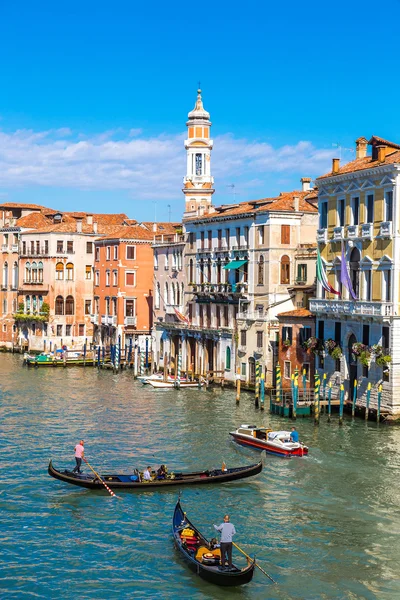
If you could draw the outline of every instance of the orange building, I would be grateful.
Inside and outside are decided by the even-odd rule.
[[[120,335],[122,346],[132,337],[143,349],[147,338],[149,344],[153,320],[153,279],[154,275],[153,266],[154,262],[152,244],[155,235],[146,224],[121,227],[118,231],[95,241],[94,282],[94,311],[92,315],[92,321],[94,325],[94,342],[104,344],[115,343]]]
[[[315,368],[315,355],[310,347],[308,350],[305,343],[311,339],[315,338],[315,317],[307,308],[300,308],[293,310],[281,313],[277,315],[279,322],[279,363],[281,370],[281,379],[283,389],[291,389],[291,377],[297,367],[299,374],[299,382],[302,382],[303,371],[306,373],[306,378],[307,388],[313,387]],[[299,389],[302,394],[302,383]]]

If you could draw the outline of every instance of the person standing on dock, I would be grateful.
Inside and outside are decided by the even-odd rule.
[[[224,570],[225,566],[225,562],[227,557],[228,563],[228,568],[232,568],[232,539],[236,532],[234,525],[230,523],[230,519],[229,515],[224,515],[224,522],[218,526],[214,524],[214,528],[221,533],[220,547],[221,555],[221,566]]]
[[[294,443],[298,443],[299,441],[299,435],[295,427],[292,427],[291,433],[290,436],[290,441]]]
[[[74,451],[75,449],[75,457],[76,465],[74,469],[73,470],[74,473],[76,473],[80,474],[81,472],[80,467],[81,469],[82,460],[84,457],[84,441],[80,440],[79,444],[76,445]]]

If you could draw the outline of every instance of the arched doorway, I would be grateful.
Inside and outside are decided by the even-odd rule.
[[[354,382],[357,378],[357,361],[352,351],[353,344],[357,342],[355,335],[351,334],[348,341],[348,358],[349,380],[349,398],[351,399],[353,394]]]
[[[352,285],[353,290],[356,298],[359,298],[359,285],[360,263],[360,252],[358,248],[354,247],[350,255],[350,277]]]

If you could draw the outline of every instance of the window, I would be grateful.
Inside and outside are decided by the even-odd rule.
[[[320,202],[320,219],[319,226],[320,224],[320,229],[326,229],[327,227],[327,223],[328,205],[327,201],[322,201],[324,202]]]
[[[225,231],[226,247],[229,248],[230,246],[230,229],[226,229]]]
[[[364,277],[363,296],[364,300],[369,301],[371,301],[372,297],[372,273],[371,269],[365,269],[364,272]]]
[[[7,288],[8,284],[8,264],[6,261],[3,266],[3,288]]]
[[[55,315],[63,315],[64,313],[64,300],[62,296],[57,296],[55,303]]]
[[[157,281],[156,285],[155,296],[155,308],[158,309],[160,308],[161,290],[160,286],[160,282]]]
[[[91,313],[91,304],[92,304],[91,300],[85,300],[85,315],[90,315]]]
[[[131,317],[135,316],[135,301],[132,299],[127,299],[125,302],[125,316]]]
[[[260,256],[258,264],[258,276],[257,281],[258,285],[263,285],[264,283],[264,257],[262,256]]]
[[[359,215],[360,201],[359,197],[355,197],[351,199],[352,217],[352,224],[354,225],[358,225],[359,223]]]
[[[236,230],[236,244],[239,245],[240,245],[240,227],[237,227]]]
[[[117,286],[118,284],[118,272],[119,271],[115,270],[113,272],[113,286]]]
[[[299,344],[302,345],[311,337],[311,327],[301,327],[299,331]]]
[[[290,244],[290,225],[281,225],[281,244]]]
[[[208,249],[212,249],[212,231],[208,231]]]
[[[33,241],[31,241],[31,254],[34,255],[35,253],[35,242]],[[7,238],[7,244],[8,242],[8,236]]]
[[[246,366],[247,366],[245,362],[244,362],[242,363],[241,364],[241,376],[246,377]]]
[[[291,379],[291,364],[289,361],[285,361],[284,364],[284,378],[287,379]]]
[[[231,351],[230,347],[227,347],[226,350],[226,363],[225,370],[230,370],[231,368]]]
[[[73,281],[74,279],[74,265],[71,263],[67,263],[66,268],[66,280],[69,281]]]
[[[86,265],[85,270],[85,276],[86,280],[91,280],[92,278],[92,266],[90,265]]]
[[[387,269],[382,271],[382,281],[383,285],[382,296],[382,300],[385,302],[390,302],[391,300],[391,286],[392,276],[391,278],[392,273],[390,269]]]
[[[46,255],[49,253],[49,244],[48,240],[45,240],[44,243],[44,251]]]
[[[195,156],[195,172],[196,176],[201,176],[202,174],[203,165],[202,160],[202,154],[198,153],[196,153]]]
[[[229,326],[229,306],[224,306],[224,326],[227,327]]]
[[[374,196],[375,195],[371,194],[367,196],[366,209],[366,222],[369,223],[373,223],[374,221]]]
[[[42,283],[43,281],[43,263],[40,261],[38,264],[38,272],[37,270],[38,276],[38,282]]]
[[[292,336],[292,327],[290,326],[285,326],[283,327],[282,328],[282,342],[288,340],[289,340],[291,344],[293,339]]]
[[[32,280],[33,282],[37,282],[37,263],[34,261],[32,264],[31,272],[32,276]],[[7,263],[4,265],[7,266]]]
[[[203,230],[200,234],[200,239],[201,243],[200,247],[202,251],[204,248],[204,232]]]
[[[85,324],[81,324],[83,323],[79,324],[79,335],[80,337],[84,337],[85,335]]]
[[[126,246],[126,258],[130,260],[134,260],[136,257],[136,247],[131,245],[127,245],[129,246]],[[167,256],[168,258],[168,253]]]
[[[57,252],[59,253],[63,253],[63,240],[57,240]]]
[[[30,297],[28,294],[26,297],[25,303],[26,301],[26,312],[29,313],[30,311]]]
[[[3,324],[3,332],[6,333],[7,331],[7,325],[5,324]]]
[[[6,314],[7,312],[7,299],[5,299],[7,298],[3,299],[3,314]]]
[[[56,327],[56,333],[58,337],[61,337],[63,334],[63,326],[60,324],[59,323]]]
[[[99,271],[95,271],[95,286],[99,286],[100,279],[100,275]]]
[[[158,253],[155,249],[154,254],[154,269],[157,270],[158,268]]]
[[[36,295],[33,295],[32,298],[32,304],[33,312],[36,313],[37,311],[37,299]]]
[[[242,346],[246,346],[246,337],[247,331],[245,330],[241,330],[240,333],[240,345]]]
[[[190,249],[193,249],[194,247],[194,245],[195,237],[193,232],[192,232],[190,233],[189,234],[189,241]]]
[[[389,331],[389,327],[382,327],[382,348],[389,351],[390,349],[390,342]]]
[[[387,191],[385,194],[385,221],[392,221],[393,219],[393,191]]]
[[[193,263],[193,259],[190,259],[189,262],[189,283],[194,283],[193,274],[194,274]]]
[[[87,242],[86,245],[86,253],[91,254],[93,253],[93,243],[91,242]]]
[[[249,241],[249,227],[247,226],[245,227],[244,228],[244,239],[245,245],[248,245]]]
[[[286,284],[290,283],[290,260],[288,256],[284,255],[281,259],[281,284]]]
[[[259,226],[258,229],[258,238],[259,246],[263,246],[264,244],[264,226]]]
[[[297,283],[306,283],[307,281],[307,264],[298,264],[297,269]]]
[[[100,249],[101,248],[97,247],[95,249],[95,260],[98,261],[100,260]]]
[[[257,348],[262,348],[263,346],[263,331],[257,331],[256,335],[257,337]]]
[[[68,315],[74,315],[74,298],[70,295],[68,296],[67,297],[65,303],[65,314]]]
[[[106,286],[110,286],[110,272],[108,269],[106,272]]]
[[[39,255],[40,253],[40,241],[36,241],[36,254]]]
[[[58,280],[59,281],[64,279],[64,267],[63,263],[57,263],[56,266],[56,280]]]
[[[116,245],[114,245],[113,250],[113,256],[114,260],[117,260],[118,258],[118,246]]]
[[[129,286],[135,286],[135,278],[136,280],[135,274],[136,276],[135,272],[131,271],[133,272],[126,272],[125,277],[126,275],[126,285]]]
[[[13,265],[12,278],[12,285],[13,289],[17,289],[18,287],[18,273],[19,275],[18,263],[16,262],[15,261]]]
[[[26,282],[30,282],[31,280],[31,266],[29,262],[28,261],[25,265],[25,280]]]
[[[22,254],[25,255],[26,255],[26,241],[23,241],[22,246]]]
[[[67,253],[72,253],[74,252],[73,245],[73,241],[67,241]]]
[[[110,261],[111,257],[111,248],[112,247],[108,246],[106,248],[106,260],[109,261]]]
[[[66,336],[69,337],[72,335],[72,326],[71,324],[67,324],[65,328],[66,332]]]

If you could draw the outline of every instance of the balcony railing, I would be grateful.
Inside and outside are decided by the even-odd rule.
[[[358,238],[359,234],[358,230],[360,226],[356,225],[348,225],[347,230],[347,236],[349,239],[353,239]]]
[[[117,316],[113,315],[102,315],[101,318],[101,322],[103,325],[107,325],[116,326],[117,324]]]
[[[247,250],[249,249],[249,245],[247,241],[246,243],[240,245],[236,245],[232,246],[232,250],[234,251],[238,251]]]
[[[136,327],[137,323],[137,317],[135,316],[125,316],[124,322],[125,326],[131,326]]]
[[[392,236],[392,221],[385,221],[387,222],[382,222],[380,225],[380,231],[379,233],[380,237],[385,238],[391,238]]]
[[[310,312],[337,315],[382,316],[380,317],[391,316],[393,313],[393,304],[389,302],[376,302],[361,300],[354,301],[346,300],[310,299]]]
[[[217,246],[213,248],[213,249],[215,253],[222,252],[220,253],[225,253],[230,251],[230,248],[227,246],[226,246],[220,245],[222,246]]]
[[[371,240],[372,238],[372,230],[373,226],[372,223],[366,223],[361,225],[361,237],[362,239]]]
[[[14,252],[18,252],[19,247],[18,244],[12,244],[11,247],[11,251]]]
[[[4,252],[8,252],[9,248],[7,244],[3,244],[1,247],[1,251]]]
[[[90,317],[90,321],[94,324],[98,325],[99,323],[99,315],[97,314],[91,314]]]
[[[259,321],[268,321],[269,319],[267,314],[259,312],[260,311],[247,311],[243,312],[238,312],[237,317],[238,320]]]
[[[337,226],[339,227],[335,227],[333,231],[333,241],[342,241],[344,238],[344,230],[343,226]]]
[[[247,349],[247,346],[245,345],[240,344],[238,347],[238,352],[242,353],[246,353]]]
[[[328,242],[327,241],[327,230],[326,228],[324,229],[318,229],[317,232],[317,242],[324,243]]]

